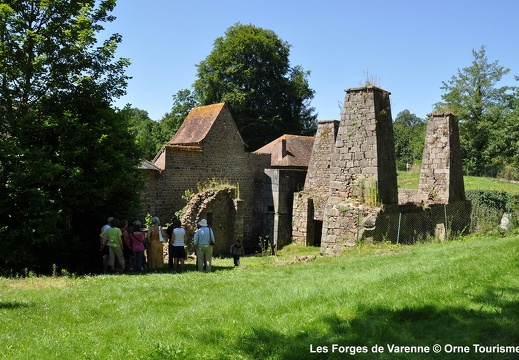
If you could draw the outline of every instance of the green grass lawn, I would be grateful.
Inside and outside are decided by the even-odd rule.
[[[471,237],[449,242],[404,246],[384,244],[359,246],[334,257],[319,257],[317,248],[302,248],[292,245],[280,252],[278,257],[244,257],[240,268],[232,268],[232,259],[215,259],[213,274],[195,273],[192,262],[184,274],[159,273],[138,275],[116,275],[85,277],[30,277],[23,279],[0,278],[0,357],[8,359],[334,359],[442,359],[446,358],[487,359],[517,359],[519,354],[475,354],[474,344],[489,346],[519,346],[519,236],[504,237]],[[391,346],[428,346],[430,353],[422,354],[389,353]],[[454,347],[468,347],[469,354],[449,353]],[[308,256],[317,255],[312,261],[298,261],[301,251]],[[434,354],[431,349],[436,343],[442,347],[441,354]],[[380,345],[385,352],[374,354],[371,348]]]
[[[482,177],[464,176],[464,180],[465,190],[492,190],[505,191],[514,194],[519,194],[519,183],[514,183],[499,179]],[[411,172],[399,171],[397,179],[399,188],[406,189],[414,189],[418,188],[419,178],[419,172]]]

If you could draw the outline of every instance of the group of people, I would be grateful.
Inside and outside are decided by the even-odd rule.
[[[141,222],[137,220],[128,228],[128,220],[120,220],[109,217],[106,224],[102,227],[100,236],[101,240],[101,249],[103,260],[103,273],[107,272],[109,266],[112,271],[121,273],[125,270],[135,271],[152,270],[160,269],[164,266],[163,243],[169,242],[169,254],[170,264],[174,272],[183,272],[186,255],[185,242],[185,231],[179,219],[175,218],[172,223],[166,230],[160,225],[159,217],[153,217],[149,229],[143,231]],[[193,240],[196,250],[198,271],[211,273],[213,248],[215,244],[214,231],[209,227],[206,219],[202,219],[197,224],[197,228]],[[243,253],[243,248],[239,241],[231,246],[231,253],[234,259],[234,265],[238,266],[240,257]]]

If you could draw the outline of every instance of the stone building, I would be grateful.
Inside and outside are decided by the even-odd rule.
[[[292,218],[294,193],[302,190],[305,183],[305,179],[315,137],[291,135],[284,135],[254,152],[258,154],[269,154],[271,158],[270,168],[265,170],[265,175],[263,197],[263,203],[264,237],[267,236],[279,248],[292,242]]]
[[[249,153],[229,110],[224,103],[193,108],[173,138],[164,145],[152,162],[144,162],[140,172],[145,176],[146,187],[142,194],[143,212],[159,217],[163,223],[169,222],[175,213],[185,207],[187,201],[182,198],[187,189],[196,193],[202,185],[215,179],[224,180],[237,189],[233,196],[242,201],[236,202],[237,212],[228,211],[229,202],[222,199],[221,195],[214,197],[214,201],[224,204],[222,209],[207,203],[198,216],[207,218],[221,244],[231,244],[236,237],[243,238],[245,247],[253,247],[262,230],[264,168],[269,168],[271,159],[269,154]],[[225,219],[226,216],[238,217],[243,225],[237,234],[235,230],[230,230],[236,220]]]
[[[434,235],[440,232],[460,233],[467,230],[470,219],[470,202],[465,201],[457,123],[450,114],[433,115],[429,120],[419,190],[400,196],[397,186],[395,155],[389,92],[372,86],[347,90],[340,123],[335,122],[319,123],[304,190],[296,195],[294,201],[294,216],[293,237],[296,242],[309,245],[319,245],[323,254],[333,254],[360,241],[379,241],[386,240],[408,242]],[[407,199],[405,204],[398,202],[403,198]]]

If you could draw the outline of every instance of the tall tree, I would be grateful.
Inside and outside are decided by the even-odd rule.
[[[241,134],[251,150],[255,150],[284,133],[300,134],[313,133],[316,128],[316,117],[313,113],[315,109],[309,106],[315,92],[309,87],[308,80],[310,73],[299,66],[291,67],[289,62],[290,46],[287,42],[280,39],[274,32],[251,25],[245,25],[238,23],[228,28],[223,37],[219,37],[215,40],[213,49],[206,59],[197,65],[197,79],[194,84],[195,94],[202,105],[225,102],[229,104]]]
[[[115,5],[115,0],[62,1],[58,0],[7,0],[0,3],[0,178],[1,186],[0,229],[3,244],[0,248],[0,268],[17,271],[26,268],[42,272],[50,271],[52,264],[78,270],[86,270],[86,264],[97,251],[100,220],[108,214],[125,214],[137,203],[140,184],[135,168],[139,161],[128,128],[128,122],[111,108],[112,99],[124,94],[127,78],[123,72],[129,62],[125,59],[115,60],[114,55],[121,38],[118,34],[111,35],[99,45],[97,39],[103,29],[102,23],[114,21],[110,13]],[[81,269],[75,267],[83,263]]]
[[[197,106],[194,94],[188,89],[184,89],[177,92],[173,97],[173,105],[171,111],[164,115],[160,122],[161,132],[161,145],[165,142],[171,140],[192,108]]]
[[[407,164],[412,165],[415,160],[421,160],[424,147],[425,135],[425,122],[414,114],[411,114],[408,109],[402,111],[397,115],[393,124],[395,143],[395,152],[398,170],[403,170],[407,168]]]
[[[147,111],[136,108],[132,108],[128,103],[120,112],[121,115],[125,117],[129,123],[130,131],[133,135],[135,140],[135,145],[139,150],[140,157],[143,159],[151,160],[157,153],[163,143],[163,137],[161,131],[160,124],[150,118]]]
[[[465,172],[472,175],[481,175],[496,174],[497,169],[492,163],[488,150],[492,131],[500,126],[504,114],[509,107],[510,96],[509,92],[511,88],[507,86],[496,87],[498,83],[510,70],[499,65],[497,61],[490,63],[487,58],[484,45],[478,51],[472,50],[474,59],[471,66],[458,70],[458,74],[454,76],[447,82],[443,82],[441,89],[445,92],[442,96],[442,102],[435,105],[437,110],[447,109],[453,112],[458,118],[460,126],[460,139]]]

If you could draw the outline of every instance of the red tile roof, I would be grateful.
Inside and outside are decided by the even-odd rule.
[[[204,140],[217,117],[225,106],[225,103],[221,103],[194,108],[192,109],[173,138],[166,145],[199,145]]]
[[[314,141],[314,137],[309,136],[289,135],[285,134],[259,149],[253,153],[266,154],[271,154],[271,166],[274,168],[286,167],[287,168],[308,168],[309,163]],[[285,144],[285,150],[283,150],[283,141]]]

